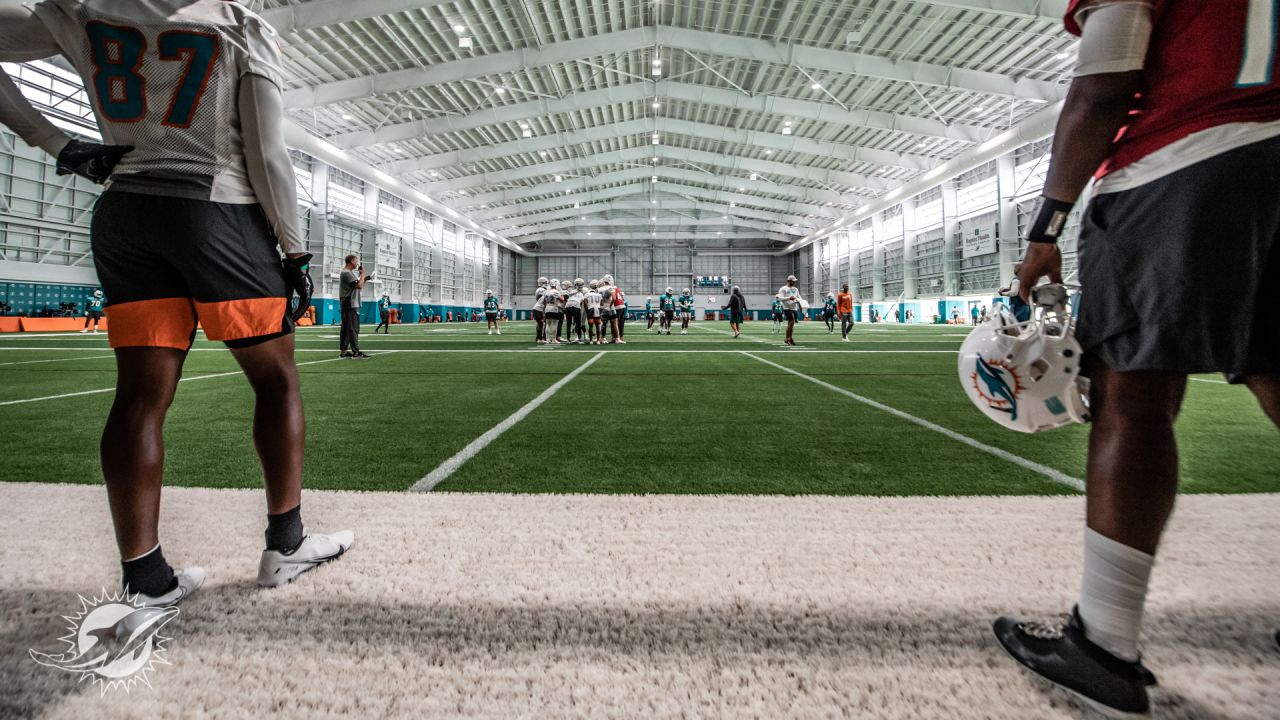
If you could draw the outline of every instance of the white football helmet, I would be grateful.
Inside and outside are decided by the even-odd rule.
[[[544,276],[538,278],[537,281],[538,286],[543,287],[547,287],[549,280]]]
[[[785,281],[789,283],[793,282],[797,282],[797,277],[793,275],[789,275]]]
[[[491,297],[494,295],[493,294],[492,290],[486,290],[485,293],[486,297]]]
[[[610,274],[605,274],[602,279],[602,282],[605,284],[612,285],[614,280],[613,276]]]
[[[93,292],[94,297],[102,297],[103,293],[101,289],[99,289],[94,291],[94,294]]]
[[[988,417],[1007,428],[1026,433],[1035,433],[1071,424],[1089,422],[1088,391],[1090,382],[1079,374],[1083,350],[1075,338],[1067,291],[1061,284],[1039,286],[1033,290],[1033,303],[1036,309],[1030,321],[1018,322],[1004,304],[970,333],[960,348],[958,366],[959,378],[970,400]]]
[[[599,288],[599,281],[595,280],[592,280],[589,284],[590,289],[595,290]]]
[[[574,285],[579,288],[584,287],[585,283],[584,279],[580,278],[576,278],[574,281]]]
[[[682,290],[682,294],[687,295],[691,294],[690,293],[690,289],[689,288],[685,288]]]
[[[560,289],[559,279],[550,279],[550,288],[555,289]]]

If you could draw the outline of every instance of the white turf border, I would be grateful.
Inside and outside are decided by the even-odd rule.
[[[1084,492],[1084,482],[1059,471],[986,444],[934,423],[873,400],[766,359],[753,355],[745,350],[740,352],[746,356],[850,398],[863,404],[902,419],[999,458],[1042,476],[1052,481],[1080,492]]]
[[[115,386],[108,388],[104,388],[50,396],[4,401],[0,401],[0,407],[91,395],[115,392]],[[242,370],[181,378],[178,383],[218,378],[239,375],[244,375]],[[299,367],[337,361],[344,358],[329,358],[331,359],[311,361],[296,364]],[[370,355],[371,359],[377,355],[390,354],[398,351],[385,351]]]
[[[555,346],[549,347],[537,347],[487,348],[463,348],[459,350],[448,350],[442,347],[397,348],[393,350],[374,350],[379,355],[386,355],[393,351],[395,355],[426,354],[433,352],[452,352],[456,354],[484,355],[493,352],[562,352],[580,352],[585,355],[594,352],[606,352],[623,355],[664,354],[679,354],[737,355],[741,350],[683,350],[673,347],[666,350],[643,350],[636,348],[609,347],[608,351],[600,351],[597,346],[573,347]],[[846,355],[956,355],[956,350],[809,350],[810,354]],[[74,352],[100,352],[102,347],[70,347],[49,346],[45,347],[0,347],[0,352],[27,351]],[[226,347],[193,347],[187,352],[228,352]],[[293,352],[334,352],[329,348],[299,347]],[[791,354],[791,348],[780,348],[776,350],[756,350],[756,352],[780,352],[784,355]],[[90,360],[90,357],[81,357],[81,360]]]
[[[81,361],[99,359],[114,358],[114,355],[100,355],[91,357],[78,357],[60,358],[36,360],[7,362],[0,362],[0,367],[5,366],[36,364],[62,362],[79,360]],[[74,350],[80,350],[80,348],[71,348]]]
[[[508,430],[553,396],[562,388],[606,354],[604,351],[598,351],[595,355],[494,427],[470,443],[455,455],[449,458],[409,488],[409,492],[427,492],[457,471],[460,467]]]

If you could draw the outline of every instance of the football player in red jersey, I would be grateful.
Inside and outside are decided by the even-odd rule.
[[[16,63],[62,55],[83,77],[105,145],[71,139],[43,118],[0,70],[0,120],[30,143],[57,157],[59,173],[75,172],[107,186],[95,209],[90,233],[95,267],[110,303],[108,338],[117,358],[117,392],[102,439],[101,458],[122,562],[123,584],[142,606],[162,607],[176,604],[200,587],[205,573],[195,566],[175,571],[162,556],[158,529],[164,453],[162,428],[199,321],[207,338],[226,342],[257,396],[253,435],[265,478],[268,511],[266,541],[257,572],[259,585],[277,586],[346,551],[354,540],[350,530],[328,535],[304,532],[300,512],[304,422],[294,351],[294,322],[309,308],[312,289],[306,249],[300,233],[292,167],[284,144],[283,69],[276,32],[241,4],[219,0],[46,0],[33,7],[0,7],[0,60]],[[294,292],[301,298],[295,310],[289,306]]]
[[[999,619],[994,628],[999,641],[1019,662],[1113,717],[1144,717],[1150,712],[1147,688],[1155,679],[1140,663],[1138,640],[1154,554],[1175,500],[1179,477],[1174,428],[1189,373],[1221,372],[1251,388],[1267,415],[1280,426],[1280,326],[1270,314],[1268,290],[1280,284],[1280,74],[1277,7],[1273,0],[1073,0],[1066,19],[1067,30],[1082,37],[1076,74],[1058,124],[1042,207],[1031,228],[1018,279],[1023,301],[1042,276],[1058,282],[1062,263],[1056,242],[1067,216],[1092,177],[1097,178],[1093,199],[1084,211],[1079,249],[1081,296],[1078,333],[1091,383],[1084,578],[1078,606],[1061,624]]]

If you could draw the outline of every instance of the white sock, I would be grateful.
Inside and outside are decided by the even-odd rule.
[[[1139,658],[1138,644],[1146,595],[1155,557],[1110,539],[1086,527],[1083,583],[1078,608],[1088,639],[1119,658],[1134,662]]]

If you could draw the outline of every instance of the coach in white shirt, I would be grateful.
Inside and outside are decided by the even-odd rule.
[[[787,277],[787,284],[781,287],[776,296],[783,302],[785,318],[787,322],[785,344],[793,346],[796,344],[793,338],[794,327],[801,308],[801,298],[799,289],[796,285],[798,279],[793,275]]]

